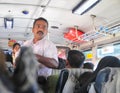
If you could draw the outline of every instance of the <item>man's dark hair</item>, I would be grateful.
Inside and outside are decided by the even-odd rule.
[[[13,49],[14,49],[16,45],[21,46],[19,43],[14,43],[13,45]]]
[[[35,23],[40,20],[42,20],[46,22],[47,24],[47,28],[48,26],[49,25],[47,20],[45,18],[41,17],[40,17],[36,19],[35,18],[33,25],[34,28]]]
[[[67,60],[68,60],[71,67],[76,68],[80,68],[78,67],[82,66],[83,63],[85,59],[85,57],[83,53],[77,50],[71,50],[68,52],[68,56]]]

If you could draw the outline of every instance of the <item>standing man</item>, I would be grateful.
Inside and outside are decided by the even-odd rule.
[[[33,24],[32,33],[33,31],[34,38],[25,42],[24,45],[25,46],[30,46],[32,47],[35,54],[37,58],[39,63],[40,63],[40,68],[38,72],[38,75],[41,76],[48,77],[50,74],[51,76],[52,70],[51,68],[58,68],[58,64],[59,64],[58,62],[57,49],[55,45],[50,41],[44,38],[47,35],[48,31],[48,21],[45,19],[41,17],[36,19],[35,20]]]

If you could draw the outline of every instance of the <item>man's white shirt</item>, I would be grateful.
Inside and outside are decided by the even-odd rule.
[[[22,45],[25,46],[32,47],[33,48],[33,52],[36,54],[40,54],[42,56],[56,59],[58,62],[57,50],[56,46],[50,41],[46,39],[44,39],[37,41],[34,45],[33,40],[34,39],[32,39],[27,41]],[[41,75],[47,77],[50,75],[51,75],[52,71],[53,70],[47,67],[42,64],[39,64],[40,70],[39,68],[38,75]]]

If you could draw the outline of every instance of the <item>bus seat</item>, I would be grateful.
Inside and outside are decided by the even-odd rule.
[[[55,93],[57,81],[58,81],[59,74],[57,74],[55,75],[48,76],[47,81],[47,87],[46,85],[47,89],[47,91],[46,89],[47,93]]]
[[[68,78],[69,72],[67,69],[63,69],[61,72],[59,77],[58,80],[56,87],[56,92],[54,93],[62,93],[62,91],[66,82]]]
[[[88,91],[90,91],[88,93],[120,93],[120,78],[119,80],[120,76],[120,68],[112,67],[107,67],[101,70],[100,71],[97,75],[96,79],[94,83],[92,83],[92,87],[91,85]],[[92,92],[91,91],[92,89]],[[94,91],[96,92],[93,92]]]
[[[68,68],[63,70],[62,70],[59,77],[56,89],[56,93],[72,93],[73,89],[75,86],[75,85],[77,82],[78,77],[83,73],[88,71],[92,72],[93,71],[89,69],[75,68]]]

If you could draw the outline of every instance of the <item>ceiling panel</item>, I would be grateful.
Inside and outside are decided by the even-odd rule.
[[[14,4],[16,5],[12,4],[0,4],[0,12],[1,16],[0,17],[16,17],[20,18],[18,17],[22,18],[20,17],[25,18],[31,18],[32,15],[36,9],[36,6],[30,6],[20,5]],[[27,10],[29,13],[26,15],[22,13],[23,10]],[[2,11],[3,9],[4,11],[5,12]]]
[[[94,27],[95,26],[97,30],[96,29],[96,33],[100,27],[100,26],[104,26],[109,28],[117,24],[120,24],[120,10],[119,12],[120,6],[120,0],[111,0],[113,1],[107,0],[101,0],[101,2],[89,11],[83,15],[77,15],[72,13],[72,9],[82,0],[0,0],[0,40],[6,39],[10,36],[9,35],[17,40],[22,40],[32,38],[32,31],[31,31],[34,19],[41,16],[46,18],[48,20],[49,24],[49,39],[53,41],[55,43],[66,44],[67,39],[64,38],[64,33],[68,31],[68,27],[69,28],[77,26],[79,27],[77,28],[86,33],[88,33],[92,31],[95,31]],[[13,17],[14,19],[14,28],[12,29],[5,29],[4,26],[4,17]],[[24,10],[30,11],[28,12],[30,13],[26,15],[21,12]],[[90,15],[96,15],[96,16],[93,21]],[[57,27],[59,28],[55,28],[55,26]],[[13,34],[15,33],[16,35]],[[94,26],[93,25],[94,22]]]
[[[66,10],[71,10],[82,0],[68,0],[70,1],[66,0],[58,0],[60,1],[55,0],[51,0],[50,4],[48,5],[51,7],[56,8],[60,8]]]
[[[0,3],[7,3],[20,4],[26,4],[37,5],[42,1],[44,0],[0,0]]]

